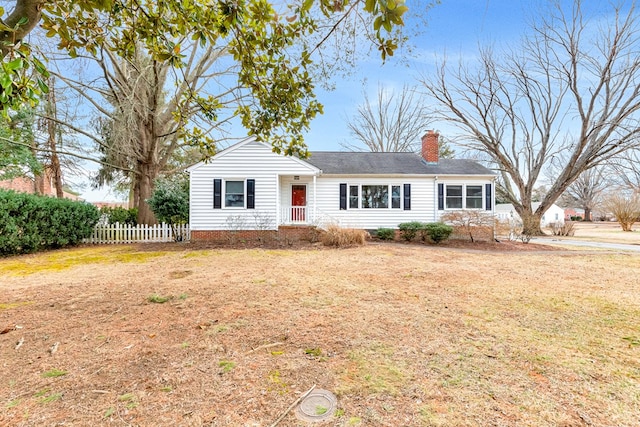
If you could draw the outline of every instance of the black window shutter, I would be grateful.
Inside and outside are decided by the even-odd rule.
[[[438,184],[438,210],[444,210],[444,184]]]
[[[222,185],[222,180],[220,179],[214,179],[213,203],[213,208],[216,209],[221,209],[221,203],[222,199],[221,195]]]
[[[403,194],[404,198],[404,210],[411,210],[411,184],[404,184]]]
[[[341,183],[340,186],[340,210],[346,210],[347,208],[347,184],[345,183]]]
[[[485,187],[485,209],[488,210],[492,210],[492,185],[490,184],[486,184]]]
[[[246,183],[247,199],[247,209],[255,209],[255,179],[247,179]]]

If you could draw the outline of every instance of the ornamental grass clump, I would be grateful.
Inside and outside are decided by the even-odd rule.
[[[364,245],[369,235],[367,231],[359,229],[342,228],[336,225],[331,225],[320,235],[320,240],[325,246],[344,247]]]

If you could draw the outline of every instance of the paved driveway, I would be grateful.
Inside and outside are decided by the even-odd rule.
[[[571,246],[576,246],[589,247],[608,250],[640,252],[640,244],[633,244],[613,243],[582,240],[561,239],[550,237],[538,237],[531,240],[535,242],[543,244],[566,245]]]

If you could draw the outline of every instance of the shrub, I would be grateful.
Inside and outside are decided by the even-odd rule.
[[[122,224],[133,225],[133,226],[137,225],[137,220],[138,208],[130,208],[130,209],[119,207],[107,207],[105,206],[100,209],[101,216],[106,219],[106,223],[111,224],[119,223]]]
[[[98,209],[94,206],[88,203],[28,194],[0,190],[0,254],[4,255],[35,252],[40,250],[58,248],[65,246],[78,244],[85,238],[90,236],[100,216]]]
[[[320,238],[321,242],[326,246],[344,247],[360,245],[364,245],[369,234],[367,231],[360,229],[352,229],[342,228],[336,225],[331,225],[321,234]]]
[[[184,174],[177,174],[160,178],[155,181],[155,188],[151,198],[147,202],[157,219],[161,222],[169,224],[186,224],[189,220],[189,182],[188,175]]]
[[[473,210],[458,210],[445,213],[441,218],[443,222],[452,225],[457,233],[465,234],[470,237],[471,242],[478,240],[480,236],[485,236],[489,240],[493,238],[493,231],[495,218],[491,215],[483,211]]]
[[[628,195],[623,192],[616,192],[610,196],[605,202],[606,209],[611,212],[616,220],[620,225],[623,231],[632,231],[632,227],[640,215],[640,194],[634,194]]]
[[[413,240],[417,236],[420,231],[424,229],[424,224],[420,222],[416,221],[401,223],[398,227],[400,231],[400,236],[407,241]]]
[[[376,232],[376,236],[381,240],[394,240],[395,236],[395,230],[391,228],[378,228]]]
[[[453,227],[449,225],[439,222],[435,223],[431,223],[425,224],[424,228],[425,232],[432,241],[437,244],[449,238],[453,231]]]
[[[558,222],[556,223],[550,223],[549,225],[551,229],[554,236],[574,236],[575,232],[575,228],[574,226],[575,222],[571,221],[566,221],[563,223]]]

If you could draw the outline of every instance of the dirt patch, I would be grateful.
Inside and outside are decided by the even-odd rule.
[[[305,425],[288,408],[312,386],[332,392],[339,399],[333,417],[319,426],[447,426],[534,425],[538,426],[635,425],[640,408],[640,259],[637,255],[540,252],[541,245],[511,243],[508,250],[477,250],[481,245],[454,247],[396,243],[341,249],[309,245],[297,250],[264,247],[240,249],[183,244],[86,247],[0,260],[0,426],[85,425],[270,426],[283,415],[278,427]]]

